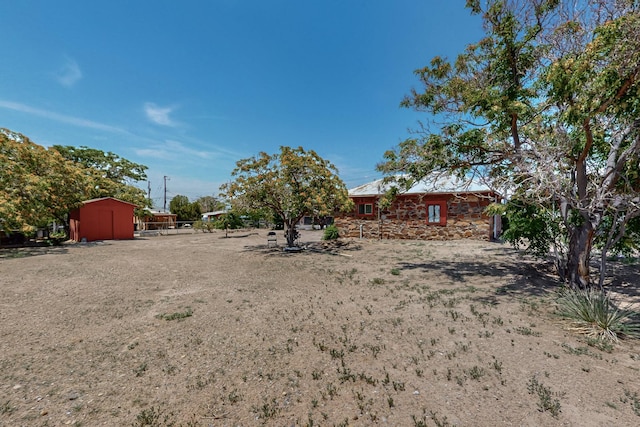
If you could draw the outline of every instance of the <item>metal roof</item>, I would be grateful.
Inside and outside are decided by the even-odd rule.
[[[135,207],[138,207],[135,204],[128,202],[112,197],[102,197],[100,198],[96,198],[83,201],[82,202],[83,205],[97,202],[105,200],[113,200],[122,203],[131,205]]]
[[[411,188],[406,191],[401,191],[402,194],[446,193],[492,192],[490,188],[477,180],[472,179],[468,180],[461,180],[455,177],[450,176],[448,177],[428,178],[417,182]],[[384,183],[384,179],[379,179],[348,190],[349,196],[375,196],[383,194],[397,184],[391,183]]]

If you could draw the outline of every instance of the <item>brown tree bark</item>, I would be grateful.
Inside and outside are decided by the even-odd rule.
[[[586,289],[591,286],[589,261],[591,253],[594,230],[592,223],[588,220],[584,220],[581,225],[578,225],[572,230],[569,245],[566,273],[566,279],[570,287],[576,289]]]

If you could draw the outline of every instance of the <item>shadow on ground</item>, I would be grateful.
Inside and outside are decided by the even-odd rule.
[[[494,304],[498,302],[498,297],[510,295],[533,296],[545,296],[558,289],[560,283],[554,273],[552,264],[520,256],[517,250],[498,247],[484,249],[488,256],[472,261],[431,260],[419,263],[399,263],[398,268],[405,270],[417,270],[428,274],[439,273],[448,277],[454,283],[473,283],[480,276],[490,280],[495,277],[496,286],[494,293],[483,298],[485,302]]]
[[[62,255],[68,253],[68,249],[62,246],[30,246],[28,247],[6,248],[0,249],[0,259],[5,259],[22,258],[43,255]]]

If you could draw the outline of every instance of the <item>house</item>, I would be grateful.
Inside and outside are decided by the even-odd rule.
[[[355,206],[352,212],[337,216],[334,221],[342,237],[363,238],[442,240],[448,240],[465,238],[481,240],[497,239],[501,233],[501,216],[487,216],[485,210],[490,203],[501,201],[500,195],[479,183],[464,185],[456,179],[448,178],[428,182],[424,181],[416,183],[408,190],[397,195],[388,207],[380,208],[380,199],[390,187],[381,180],[374,181],[349,190],[349,195]]]
[[[134,210],[136,205],[117,199],[110,197],[105,197],[84,201],[80,207],[71,211],[70,214],[69,234],[71,240],[80,241],[111,240],[134,239]]]
[[[220,217],[221,216],[227,213],[227,211],[225,210],[217,210],[219,211],[215,211],[202,213],[202,221],[208,222],[209,221],[214,221]]]
[[[174,214],[167,212],[155,210],[149,210],[149,215],[147,215],[140,221],[138,226],[139,230],[158,230],[175,229],[177,222],[177,214]]]

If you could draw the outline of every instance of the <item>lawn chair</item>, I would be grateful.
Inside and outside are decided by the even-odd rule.
[[[274,231],[270,231],[267,235],[267,239],[268,247],[271,247],[271,243],[272,245],[273,243],[274,247],[277,247],[277,237],[275,232]]]

